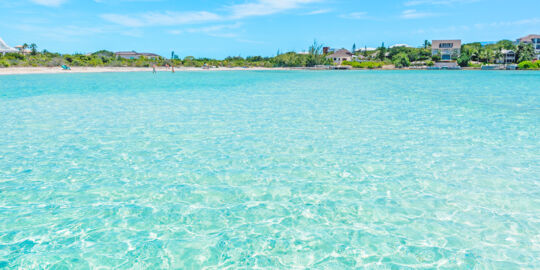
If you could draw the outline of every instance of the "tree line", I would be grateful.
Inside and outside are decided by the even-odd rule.
[[[250,56],[246,57],[232,56],[221,60],[208,58],[198,58],[191,56],[187,56],[182,59],[172,52],[170,60],[163,57],[151,58],[142,56],[137,59],[127,59],[117,56],[112,52],[105,50],[98,51],[90,54],[65,54],[53,53],[46,50],[38,51],[36,44],[23,44],[23,50],[31,49],[29,53],[25,54],[15,53],[8,53],[0,56],[0,67],[21,66],[37,66],[52,67],[63,65],[96,67],[100,66],[117,67],[149,67],[155,64],[159,66],[169,65],[189,67],[202,67],[206,66],[225,67],[311,67],[321,65],[333,65],[332,61],[327,58],[322,49],[323,45],[315,41],[310,47],[308,52],[300,54],[295,52],[278,52],[274,57]],[[393,65],[397,68],[415,66],[432,66],[436,62],[441,60],[439,55],[432,55],[430,43],[426,40],[422,46],[416,48],[408,47],[396,47],[388,48],[384,44],[372,51],[366,49],[356,51],[356,44],[353,45],[353,51],[359,61],[344,62],[343,65],[349,65],[355,68],[379,68],[385,65]],[[463,67],[476,67],[485,64],[494,63],[503,58],[503,50],[513,50],[516,54],[516,62],[520,63],[519,67],[525,69],[539,69],[539,62],[533,62],[535,55],[533,44],[515,44],[509,40],[502,40],[496,43],[485,45],[478,43],[471,43],[462,45],[460,55],[453,56],[453,60]]]

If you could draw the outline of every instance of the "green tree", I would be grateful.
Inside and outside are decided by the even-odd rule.
[[[322,51],[323,45],[318,43],[315,39],[312,45],[311,45],[309,49],[309,53],[307,56],[306,62],[306,66],[311,67],[318,65],[321,65],[325,63],[325,58]]]
[[[425,40],[424,43],[424,49],[428,49],[426,48],[431,47],[431,43],[427,40]]]
[[[355,54],[356,52],[356,44],[354,43],[352,47],[352,53]]]
[[[534,57],[535,51],[534,53],[534,48],[532,44],[521,43],[517,45],[516,57],[519,63],[525,61],[532,61]]]
[[[31,51],[31,55],[36,55],[37,53],[37,45],[34,43],[33,42],[30,46]]]
[[[397,54],[393,59],[393,61],[394,65],[398,68],[406,67],[410,66],[410,61],[408,55],[405,53],[404,52]]]
[[[497,61],[501,61],[503,60],[504,54],[502,52],[502,48],[499,48],[499,49],[495,51],[494,56],[495,60]]]
[[[467,67],[469,65],[470,57],[470,56],[466,54],[462,54],[458,57],[457,61],[458,65],[462,67]]]
[[[509,50],[515,50],[516,48],[516,47],[512,41],[508,40],[502,40],[496,43],[496,44],[499,48]]]
[[[380,61],[384,61],[386,57],[386,54],[387,50],[385,46],[384,41],[381,46],[378,50],[377,57]]]

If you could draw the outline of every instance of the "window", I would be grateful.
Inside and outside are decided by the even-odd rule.
[[[439,46],[439,48],[453,48],[453,43],[440,43]]]
[[[441,58],[443,60],[451,60],[451,55],[447,54],[443,54]]]

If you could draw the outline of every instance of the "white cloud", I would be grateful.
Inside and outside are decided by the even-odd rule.
[[[303,7],[304,4],[320,2],[323,0],[257,0],[257,1],[249,3],[226,6],[222,9],[227,10],[227,14],[221,15],[206,11],[180,12],[174,12],[170,11],[164,12],[151,12],[135,15],[111,14],[102,14],[101,17],[106,20],[113,23],[131,27],[158,26],[168,26],[188,24],[193,24],[240,19],[255,16],[265,16]]]
[[[59,6],[68,0],[31,0],[32,2],[37,4],[46,6],[55,7]]]
[[[445,5],[460,4],[464,4],[476,2],[481,1],[479,0],[412,0],[405,2],[405,6],[427,5]]]
[[[131,27],[156,26],[168,26],[186,24],[192,24],[216,21],[222,19],[218,14],[202,11],[200,12],[167,12],[163,13],[153,12],[146,13],[135,17],[126,15],[116,14],[105,14],[101,15],[102,18],[110,22]]]
[[[307,13],[304,15],[315,15],[324,14],[328,13],[332,11],[331,9],[318,9],[320,10],[315,10]]]
[[[402,11],[401,18],[408,19],[416,19],[430,17],[436,16],[439,14],[428,12],[422,12],[412,9]]]
[[[340,15],[341,18],[352,19],[367,19],[367,12],[351,12],[353,13],[344,14]]]
[[[194,33],[207,33],[216,32],[228,29],[236,29],[240,27],[241,27],[242,24],[240,23],[236,23],[234,24],[230,24],[216,25],[204,27],[196,28],[191,28],[186,30],[187,32]]]
[[[253,16],[260,16],[269,15],[292,9],[295,9],[301,7],[301,5],[311,3],[320,2],[320,0],[258,0],[258,1],[251,3],[232,5],[227,8],[231,11],[231,18],[243,18]]]

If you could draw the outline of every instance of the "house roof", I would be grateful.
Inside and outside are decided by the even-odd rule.
[[[139,54],[134,51],[121,51],[119,52],[115,52],[115,55],[137,55]]]
[[[115,52],[114,54],[118,56],[118,55],[123,56],[146,56],[159,57],[159,55],[152,53],[138,53],[134,51],[123,51],[119,52]]]
[[[335,58],[343,58],[352,57],[353,54],[351,52],[346,49],[341,49],[339,50],[328,56],[328,57]]]
[[[7,53],[14,52],[18,52],[18,50],[9,46],[0,38],[0,53]]]
[[[152,56],[159,57],[159,55],[152,53],[139,53],[139,55],[148,56]]]
[[[532,42],[532,39],[536,38],[540,39],[540,35],[532,34],[529,35],[518,39],[519,42]]]
[[[515,53],[515,51],[511,50],[502,49],[501,52],[501,53],[506,54],[511,53]]]
[[[452,47],[445,49],[452,49],[456,48],[460,49],[461,47],[461,40],[432,40],[432,47],[433,49],[437,48],[441,48],[441,44],[445,43],[449,43],[452,44]]]

